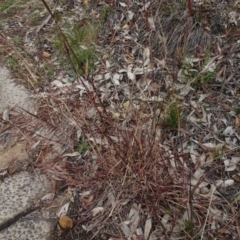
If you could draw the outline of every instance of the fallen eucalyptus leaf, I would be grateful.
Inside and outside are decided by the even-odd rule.
[[[7,109],[6,108],[3,112],[3,117],[2,117],[4,121],[9,121],[9,110]]]
[[[69,201],[68,203],[67,203],[60,208],[60,210],[55,214],[59,217],[63,215],[66,215],[67,214],[70,203]]]
[[[144,239],[148,239],[150,232],[152,228],[152,218],[150,216],[149,214],[145,223],[144,234]]]
[[[69,229],[73,227],[73,222],[71,218],[70,218],[66,215],[62,215],[59,220],[59,225],[64,229]]]
[[[92,210],[92,215],[95,216],[99,213],[103,212],[104,211],[104,207],[97,207],[93,209]]]

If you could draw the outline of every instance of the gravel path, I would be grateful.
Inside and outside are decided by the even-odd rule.
[[[26,145],[25,141],[16,141],[16,135],[13,129],[9,130],[9,135],[6,131],[4,122],[0,122],[0,171],[1,175],[0,182],[0,239],[14,240],[12,239],[24,240],[28,239],[35,240],[44,240],[50,239],[50,235],[54,225],[54,221],[48,219],[48,217],[44,216],[39,206],[39,200],[48,193],[51,193],[51,183],[46,177],[40,173],[30,173],[26,171],[22,171],[12,175],[8,175],[9,171],[13,166],[13,162],[18,164],[20,169],[22,169],[24,164],[27,164],[28,160],[28,156],[25,149]],[[35,107],[35,103],[28,92],[23,86],[19,86],[14,83],[10,76],[10,74],[6,68],[0,68],[0,112],[3,112],[12,108],[20,107],[28,111],[33,112]]]

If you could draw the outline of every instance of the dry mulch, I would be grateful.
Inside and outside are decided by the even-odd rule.
[[[5,16],[3,24],[4,35],[10,43],[3,42],[7,56],[6,60],[17,52],[28,61],[22,68],[29,66],[31,70],[31,80],[24,82],[35,94],[39,101],[39,110],[37,115],[28,117],[24,115],[13,120],[14,126],[27,134],[30,140],[28,148],[29,152],[36,160],[34,165],[41,168],[55,183],[55,190],[67,191],[66,195],[72,201],[67,213],[74,221],[74,229],[62,231],[57,230],[55,234],[57,239],[89,239],[95,235],[100,239],[174,239],[181,237],[188,239],[238,239],[238,229],[239,215],[238,211],[239,151],[240,104],[239,99],[239,62],[238,3],[229,4],[225,1],[196,1],[191,7],[185,1],[153,1],[102,1],[98,4],[90,2],[87,6],[81,1],[70,1],[52,4],[52,9],[61,16],[60,25],[64,22],[86,24],[86,16],[90,16],[103,22],[98,34],[97,51],[94,71],[86,78],[87,71],[81,77],[77,77],[72,70],[59,64],[60,54],[54,47],[54,33],[56,26],[43,7],[39,11],[36,26],[32,26],[29,17],[34,11],[30,4],[21,9],[21,14],[13,11],[11,18]],[[174,116],[168,117],[173,105],[177,106],[178,124],[174,129],[169,123]],[[9,64],[18,81],[22,82],[22,76],[29,76],[29,71],[16,68]],[[80,139],[86,139],[89,147],[86,151],[79,150]],[[100,17],[107,11],[104,21]],[[194,227],[189,227],[186,223],[194,223]],[[87,237],[84,230],[91,232]],[[72,84],[68,79],[76,79]]]

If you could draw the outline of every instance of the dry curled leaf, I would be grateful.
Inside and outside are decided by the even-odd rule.
[[[89,0],[84,0],[83,2],[85,6],[88,6],[89,2]]]
[[[9,121],[9,110],[7,109],[6,108],[3,112],[3,116],[2,117],[4,121]]]
[[[62,228],[67,229],[69,229],[73,227],[73,222],[71,218],[70,218],[66,215],[62,215],[59,220],[59,224]]]
[[[127,101],[122,104],[123,108],[123,110],[127,112],[132,110],[132,105],[130,101]]]
[[[144,239],[148,239],[150,232],[152,228],[152,219],[149,214],[148,217],[145,223],[144,234]]]
[[[68,203],[67,203],[60,208],[60,210],[55,214],[59,217],[63,215],[66,215],[67,214],[70,203],[69,201]]]
[[[240,182],[240,176],[236,174],[237,175],[233,175],[232,177],[235,182]]]
[[[240,117],[236,117],[235,122],[236,127],[240,127]]]
[[[126,24],[121,28],[128,30],[129,29],[129,25],[127,24]]]
[[[93,209],[92,210],[92,215],[95,216],[99,213],[104,211],[104,208],[102,207],[97,207]]]
[[[117,121],[120,117],[120,113],[116,112],[117,113],[113,113],[114,120],[115,119],[117,119]]]
[[[51,56],[51,53],[50,53],[46,51],[43,52],[43,57],[48,58],[52,57]]]

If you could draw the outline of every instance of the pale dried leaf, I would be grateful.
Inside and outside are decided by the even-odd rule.
[[[143,64],[145,67],[148,66],[150,62],[150,58],[147,58],[144,62],[144,64]]]
[[[229,219],[228,215],[222,211],[221,210],[210,207],[209,209],[210,211],[209,210],[210,214],[209,215],[215,220],[225,221]]]
[[[236,127],[238,127],[239,129],[240,125],[240,117],[236,117],[235,119],[235,123]]]
[[[127,101],[122,104],[124,111],[126,111],[127,112],[132,110],[132,105],[130,101]]]
[[[58,87],[59,88],[61,88],[72,85],[69,83],[67,83],[65,84],[58,80],[53,80],[55,81],[51,82],[52,85]]]
[[[144,239],[148,239],[150,232],[152,228],[152,218],[150,216],[149,214],[145,223],[144,234]]]
[[[59,217],[63,215],[67,215],[68,210],[69,208],[70,202],[67,203],[60,208],[60,210],[55,214]]]
[[[87,6],[89,4],[89,0],[83,0],[84,5]]]
[[[203,166],[205,164],[206,158],[206,154],[204,153],[202,153],[200,157],[200,163],[199,167]]]
[[[234,24],[236,27],[238,25],[237,20],[239,20],[239,17],[236,11],[232,11],[228,13],[229,21],[229,23]]]
[[[115,136],[110,136],[111,139],[116,142],[119,142],[120,138],[121,137]]]
[[[193,143],[191,146],[190,152],[190,156],[194,164],[196,164],[197,160],[199,156],[199,153],[193,149]]]
[[[219,56],[216,56],[210,59],[209,61],[204,67],[201,72],[201,74],[208,72],[214,72],[216,68],[216,63],[214,61],[221,58],[221,56],[217,55]]]
[[[88,118],[91,118],[97,114],[97,111],[95,107],[90,107],[89,109],[88,107],[86,114]],[[79,140],[80,135],[78,138]]]
[[[151,66],[146,66],[142,67],[136,67],[134,70],[134,74],[137,75],[144,75],[142,74],[146,73],[154,71],[154,67],[153,69]],[[146,60],[149,61],[149,58]]]
[[[130,211],[128,216],[129,218],[129,220],[130,218],[132,222],[131,223],[131,232],[134,233],[137,228],[138,224],[139,224],[140,218],[138,207],[136,204],[133,204],[133,205]]]
[[[211,189],[210,187],[209,193],[205,194],[201,194],[199,195],[205,198],[209,198],[213,195],[216,190],[216,186],[213,184],[211,184]]]
[[[140,12],[145,11],[147,10],[151,3],[152,2],[145,2],[145,3],[141,9],[139,10]]]
[[[91,191],[86,191],[78,194],[80,195],[78,196],[84,197],[89,196],[91,193]]]
[[[171,218],[169,214],[164,214],[164,216],[162,218],[161,223],[165,226],[166,226]]]
[[[109,62],[107,59],[105,63],[106,67],[106,68],[110,68],[111,66],[110,62]]]
[[[234,156],[235,157],[231,157],[231,162],[235,163],[236,164],[240,162],[240,157]]]
[[[120,85],[120,82],[118,81],[122,80],[122,78],[123,76],[117,73],[116,73],[112,76],[112,80],[113,84],[118,85]]]
[[[160,60],[156,58],[154,58],[157,62],[158,64],[164,68],[166,68],[166,63],[165,59]]]
[[[122,28],[123,29],[128,30],[130,26],[128,25],[130,24],[124,24]]]
[[[134,13],[130,10],[128,10],[127,15],[128,13],[127,17],[128,21],[131,21],[133,19],[134,15]]]
[[[92,87],[89,82],[84,81],[84,85],[82,84],[76,85],[76,89],[77,88],[81,90],[86,90],[84,91],[88,90],[92,91]]]
[[[204,175],[205,171],[203,169],[199,168],[194,172],[193,177],[196,177],[194,178],[198,180]]]
[[[194,101],[190,101],[191,106],[192,106],[197,109],[198,108],[198,104]]]
[[[232,161],[228,159],[226,159],[225,161],[224,159],[225,171],[234,171],[236,168],[236,162],[234,161]]]
[[[32,150],[38,146],[41,141],[40,140],[38,141],[32,146],[31,150]]]
[[[98,138],[88,138],[88,140],[94,143],[99,144],[106,144],[106,141],[104,139]]]
[[[217,149],[218,150],[223,149],[221,148],[225,145],[223,144],[215,144],[210,142],[208,143],[203,143],[202,146],[206,148],[208,150],[216,150]]]
[[[115,113],[113,113],[113,117],[118,120],[120,118],[121,114],[117,112]]]
[[[103,80],[103,75],[101,74],[97,75],[96,75],[93,77],[95,81],[98,81]]]
[[[235,132],[235,131],[232,126],[228,126],[223,132],[224,135],[226,136],[230,136],[234,134]]]
[[[93,209],[92,208],[92,213],[93,217],[97,215],[99,213],[103,212],[104,211],[104,207],[97,207]]]
[[[48,201],[53,199],[54,195],[53,193],[49,193],[45,195],[41,198],[41,201]]]
[[[120,6],[124,7],[128,7],[126,6],[128,5],[123,2],[119,2]]]
[[[202,188],[198,188],[195,192],[195,193],[200,194],[207,194],[209,191],[210,190],[206,187],[200,187]]]
[[[3,112],[3,116],[2,117],[4,121],[9,121],[9,110],[7,109],[6,108]]]
[[[74,197],[75,195],[70,187],[67,189],[66,196],[65,194],[66,199],[72,202],[74,202]]]
[[[127,239],[131,238],[132,235],[131,232],[130,228],[128,227],[129,221],[125,221],[121,223],[120,226],[121,229]]]
[[[134,82],[136,81],[136,77],[135,73],[132,72],[132,68],[130,67],[128,67],[127,74],[128,78]]]
[[[153,232],[151,234],[149,238],[149,240],[157,240],[161,239],[163,235],[163,231],[159,229],[158,229]]]
[[[172,233],[178,233],[182,231],[183,229],[182,225],[183,225],[180,220],[180,224],[178,220],[178,223],[174,226],[172,231],[174,232]]]
[[[43,57],[46,58],[50,58],[52,54],[50,52],[44,51],[43,53]]]
[[[116,205],[116,201],[114,195],[111,193],[109,193],[108,196],[108,200],[112,207],[113,209]]]
[[[150,51],[149,47],[145,47],[147,48],[144,48],[143,55],[143,59],[145,60],[149,58],[150,56]]]
[[[230,172],[230,171],[234,171],[236,169],[236,165],[227,165],[229,166],[225,166],[225,171]]]
[[[200,94],[200,97],[198,101],[201,102],[208,96],[210,95],[208,94]]]
[[[189,85],[191,84],[177,84],[175,85],[176,89],[176,90],[180,90],[180,95],[184,97],[185,96],[188,94],[190,93],[188,92],[195,90]]]
[[[75,152],[71,153],[67,153],[62,156],[64,157],[71,157],[80,156],[80,153],[78,152]]]
[[[217,180],[216,179],[215,183],[218,188],[224,181],[221,179]]]
[[[151,17],[149,17],[148,20],[149,25],[151,29],[151,30],[155,31],[156,28],[155,27],[154,19]]]
[[[124,199],[126,200],[121,200],[121,202],[120,202],[122,206],[124,206],[129,203],[130,199]]]
[[[224,181],[223,181],[220,186],[221,187],[225,188],[230,186],[234,184],[234,180],[233,179],[229,179]]]
[[[111,73],[109,72],[104,75],[104,79],[107,80],[111,79]]]
[[[88,47],[84,45],[80,45],[80,47],[84,50],[88,50],[89,48]]]
[[[118,73],[126,73],[128,71],[124,68],[123,68],[119,70]]]

